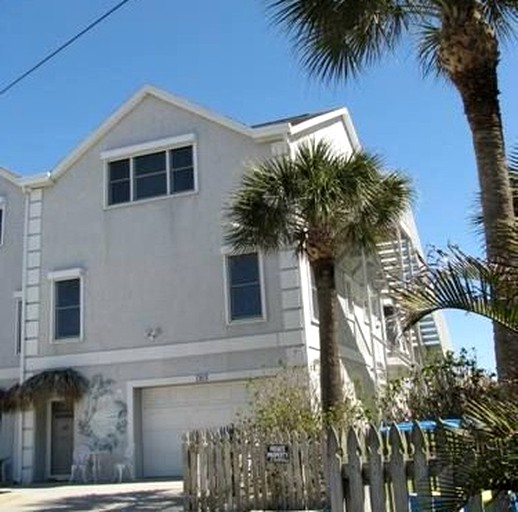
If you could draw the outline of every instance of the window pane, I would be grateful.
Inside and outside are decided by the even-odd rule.
[[[191,145],[186,147],[178,148],[171,151],[171,165],[173,169],[188,167],[193,167],[193,149]]]
[[[80,337],[80,310],[79,306],[74,306],[61,309],[59,308],[56,309],[55,334],[55,338],[57,339],[73,337]]]
[[[193,169],[191,168],[172,172],[171,182],[172,180],[172,193],[177,193],[187,191],[194,190],[194,176]]]
[[[231,294],[231,319],[235,319],[261,316],[262,313],[261,308],[261,296],[259,283],[255,284],[247,285],[233,288]]]
[[[129,179],[127,180],[121,181],[110,184],[109,195],[109,203],[110,205],[122,203],[130,201],[130,183]]]
[[[140,177],[135,180],[135,199],[141,199],[164,195],[167,193],[167,180],[166,173]]]
[[[258,257],[257,253],[251,253],[242,255],[230,256],[229,259],[230,282],[231,286],[248,283],[259,282],[259,274]]]
[[[59,307],[79,306],[80,302],[80,279],[72,279],[70,280],[58,281],[55,283],[56,289],[56,307],[61,308]]]
[[[3,208],[0,208],[0,245],[3,241]]]
[[[159,172],[161,171],[166,172],[166,152],[160,152],[147,155],[140,156],[134,158],[134,170],[136,176],[142,176],[147,174]]]
[[[116,161],[109,163],[109,180],[111,181],[125,179],[129,179],[130,175],[130,162],[128,158],[124,160]]]
[[[250,253],[241,255],[229,256],[228,261],[230,292],[230,314],[232,320],[236,319],[261,316],[262,315],[261,292],[259,274],[259,262],[257,253]]]

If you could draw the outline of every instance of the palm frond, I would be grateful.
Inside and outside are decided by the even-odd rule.
[[[432,74],[437,76],[444,75],[444,70],[438,57],[438,52],[440,45],[440,36],[441,38],[440,28],[436,25],[430,22],[427,22],[420,25],[419,30],[419,36],[417,40],[417,56],[424,74]]]
[[[512,400],[490,399],[478,399],[468,402],[466,413],[459,428],[453,428],[444,424],[437,436],[437,459],[440,470],[440,486],[441,494],[440,501],[433,509],[441,512],[455,511],[466,505],[469,499],[489,489],[495,495],[518,490],[518,404]]]
[[[384,175],[381,170],[382,163],[380,157],[362,152],[357,152],[347,156],[336,152],[330,143],[320,140],[302,144],[298,149],[293,159],[286,157],[268,160],[253,167],[245,176],[238,191],[232,195],[226,213],[226,240],[237,250],[253,247],[259,247],[266,251],[278,249],[285,246],[296,247],[299,252],[324,251],[333,258],[346,247],[372,248],[380,236],[384,236],[389,229],[394,227],[408,206],[412,195],[410,183],[407,178],[395,172]]]
[[[410,19],[415,15],[414,9],[410,8],[412,2],[391,0],[266,0],[274,22],[284,27],[291,36],[304,66],[313,74],[329,80],[347,78],[359,74],[364,67],[379,59],[386,51],[393,49],[406,29]]]
[[[394,291],[406,312],[406,329],[413,325],[425,316],[435,311],[443,309],[456,309],[484,316],[499,323],[512,330],[518,331],[518,267],[507,264],[488,262],[465,254],[458,248],[451,246],[448,252],[439,251],[437,261],[427,264],[423,263],[421,271],[408,283],[399,281],[394,286]],[[496,297],[494,290],[499,290]]]
[[[515,0],[481,0],[481,4],[484,17],[487,22],[495,31],[501,40],[508,39],[514,35],[515,23],[518,22],[518,2]]]

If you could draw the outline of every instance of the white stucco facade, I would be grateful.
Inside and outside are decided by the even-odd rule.
[[[248,163],[295,150],[298,143],[311,137],[330,139],[337,150],[350,152],[359,145],[346,109],[253,127],[238,124],[152,87],[144,87],[48,175],[19,178],[7,172],[0,173],[0,196],[5,206],[3,243],[0,247],[0,383],[5,387],[45,370],[73,367],[91,381],[90,393],[68,412],[50,402],[18,415],[4,415],[0,447],[10,459],[14,479],[27,482],[61,476],[55,448],[60,441],[132,461],[137,476],[166,476],[178,474],[179,434],[184,428],[218,426],[232,421],[235,412],[246,405],[246,383],[250,379],[276,372],[283,365],[311,366],[319,356],[318,327],[312,313],[310,275],[307,262],[288,251],[258,256],[262,313],[255,319],[231,321],[229,317],[228,247],[224,243],[223,208]],[[349,378],[366,394],[385,381],[387,373],[387,348],[377,259],[352,255],[344,259],[337,272],[341,306],[340,337],[344,367]],[[193,186],[187,192],[109,205],[108,162],[169,150],[180,143],[193,148]],[[60,306],[55,282],[75,280],[80,288],[80,328],[73,338],[56,339],[56,308]],[[21,300],[21,353],[16,355],[17,297]],[[154,462],[161,451],[172,464]],[[168,431],[175,433],[175,441],[164,443]]]

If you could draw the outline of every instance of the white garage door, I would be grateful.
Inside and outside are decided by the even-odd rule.
[[[246,383],[241,382],[200,384],[184,386],[175,386],[143,388],[141,393],[143,475],[147,477],[182,476],[182,435],[188,430],[224,426],[234,421],[237,412],[244,409],[247,404]]]

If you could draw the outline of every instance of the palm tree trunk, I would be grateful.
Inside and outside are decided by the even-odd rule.
[[[515,222],[509,173],[506,159],[502,123],[498,96],[497,67],[498,59],[483,69],[452,78],[461,95],[466,115],[471,129],[476,158],[481,193],[487,255],[488,259],[509,262],[510,237],[508,235]],[[516,334],[495,323],[493,324],[497,372],[501,379],[518,379],[518,338]],[[498,295],[498,290],[493,291]]]
[[[311,263],[314,274],[318,300],[320,348],[320,373],[322,408],[324,413],[330,414],[343,402],[343,390],[340,360],[337,336],[337,295],[333,259],[319,259]]]

